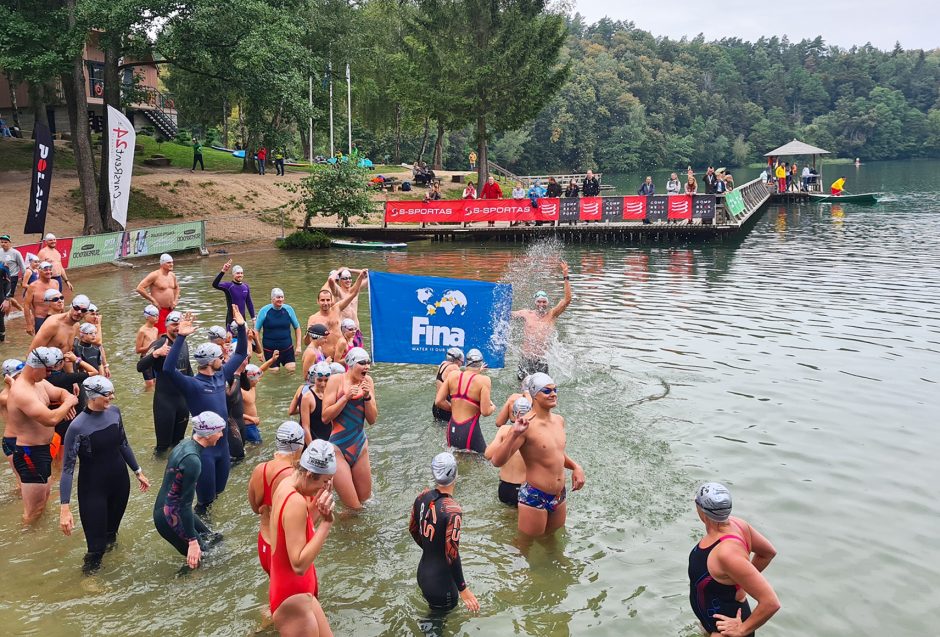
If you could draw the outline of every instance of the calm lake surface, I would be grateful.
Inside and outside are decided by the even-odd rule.
[[[687,554],[702,531],[691,499],[698,482],[720,479],[731,487],[736,511],[770,538],[780,553],[766,573],[784,605],[762,635],[931,635],[940,616],[940,499],[937,495],[940,449],[940,162],[906,162],[844,167],[850,191],[885,191],[891,199],[873,207],[804,204],[768,207],[746,238],[714,244],[623,246],[498,246],[415,244],[396,254],[234,252],[261,306],[276,283],[303,318],[315,309],[314,293],[338,261],[380,270],[512,281],[521,308],[538,288],[560,296],[557,256],[571,263],[574,302],[561,319],[551,361],[568,427],[568,452],[587,470],[586,488],[570,495],[567,531],[523,555],[516,546],[514,514],[496,501],[497,470],[477,459],[461,458],[457,497],[465,511],[462,547],[465,573],[483,608],[477,617],[460,608],[449,615],[445,635],[697,635],[696,622],[688,604]],[[4,635],[247,635],[258,629],[267,601],[267,580],[255,556],[257,522],[244,496],[251,467],[273,453],[273,431],[282,420],[299,375],[266,374],[258,391],[265,443],[237,468],[212,513],[212,526],[226,537],[196,573],[178,576],[183,560],[155,532],[150,518],[154,493],[132,493],[117,547],[94,578],[79,574],[85,543],[80,529],[68,539],[58,531],[57,488],[39,528],[23,533],[9,468],[0,469],[0,548],[5,557],[0,615]],[[338,520],[317,563],[322,602],[336,635],[419,635],[418,622],[427,610],[414,581],[419,552],[406,530],[412,498],[429,482],[429,461],[443,446],[443,430],[430,419],[434,370],[430,367],[381,365],[374,368],[380,417],[369,433],[376,496],[363,514]],[[133,342],[143,303],[131,290],[152,264],[97,274],[73,274],[77,290],[86,293],[104,310],[106,341],[128,434],[147,475],[158,485],[165,464],[154,459],[151,399],[134,368]],[[178,260],[183,307],[199,312],[202,328],[220,322],[223,296],[209,285],[226,257]],[[514,368],[492,371],[497,403],[515,388]],[[23,354],[24,333],[0,349],[4,358]],[[482,422],[488,441],[496,432],[491,418]],[[737,170],[739,184],[751,175]]]

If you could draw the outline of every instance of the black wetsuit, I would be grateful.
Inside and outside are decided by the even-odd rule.
[[[313,391],[312,386],[308,384],[303,387],[301,391],[301,404],[305,392],[309,392],[313,395],[315,403],[315,408],[310,414],[310,433],[313,439],[317,439],[329,441],[332,431],[332,423],[322,421],[322,400]]]
[[[416,498],[412,510],[409,529],[413,539],[424,550],[417,569],[417,580],[424,596],[433,610],[450,610],[457,605],[459,593],[467,587],[463,574],[459,552],[459,543],[462,520],[462,512],[460,506],[450,495],[442,493],[436,489],[427,489]]]
[[[189,541],[197,538],[204,547],[204,536],[211,531],[193,510],[193,504],[196,493],[196,487],[202,468],[201,454],[202,448],[192,437],[178,444],[169,455],[162,485],[156,499],[153,510],[153,519],[157,532],[184,556],[188,553]]]
[[[102,362],[101,347],[92,343],[83,343],[79,338],[75,338],[73,344],[73,351],[78,358],[94,367],[97,370],[101,368]]]
[[[162,335],[151,344],[147,352],[137,363],[137,371],[143,373],[150,369],[156,378],[153,402],[153,414],[156,439],[156,451],[161,452],[180,442],[184,436],[189,418],[189,413],[184,395],[168,377],[162,374],[164,358],[151,356],[153,351],[163,346],[169,340],[167,335]],[[177,363],[179,371],[188,376],[193,375],[188,349],[188,345],[184,342],[183,349]]]
[[[245,458],[244,447],[245,433],[244,410],[242,390],[250,390],[251,386],[246,372],[242,372],[239,376],[226,386],[226,402],[229,416],[228,421],[227,435],[229,446],[229,454],[232,459],[239,460]]]
[[[73,420],[64,441],[64,458],[60,486],[60,504],[70,503],[72,483],[76,461],[80,460],[81,469],[78,479],[78,492],[79,512],[89,553],[103,553],[109,544],[114,542],[128,501],[130,485],[127,467],[136,472],[140,468],[127,439],[120,411],[116,406],[111,406],[100,412],[86,409]]]
[[[79,388],[78,401],[75,407],[76,414],[80,414],[85,408],[87,401],[87,396],[82,383],[90,376],[86,372],[82,371],[74,372],[52,372],[47,378],[48,382],[54,386],[72,393],[76,384]],[[64,440],[67,431],[72,421],[69,419],[64,419],[55,426],[55,432],[59,434],[60,438]]]
[[[445,410],[439,407],[435,403],[432,406],[432,413],[435,419],[444,422],[449,422],[451,417],[451,412]],[[443,372],[450,364],[459,367],[459,365],[450,361],[444,361],[439,366],[436,378],[437,381],[444,382]]]
[[[15,289],[17,278],[11,278],[8,270],[4,265],[0,264],[0,302],[12,295]],[[6,334],[5,321],[5,314],[0,310],[0,342],[4,342]]]

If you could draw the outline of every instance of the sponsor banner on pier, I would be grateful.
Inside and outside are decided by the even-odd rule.
[[[693,203],[692,218],[702,220],[714,220],[716,205],[716,195],[696,195],[693,199]]]
[[[622,219],[629,221],[641,221],[646,219],[648,199],[647,196],[634,195],[623,197],[623,214]]]
[[[463,222],[492,221],[549,221],[553,222],[557,220],[559,207],[558,199],[542,199],[538,201],[538,207],[533,207],[528,199],[505,199],[501,200],[463,200]]]
[[[559,200],[560,204],[559,220],[563,222],[576,222],[580,220],[580,199],[575,197],[576,198],[563,198]]]
[[[692,218],[692,195],[672,195],[668,197],[668,219],[673,220],[688,220]]]
[[[457,347],[466,352],[474,348],[481,350],[488,367],[503,368],[509,333],[509,321],[512,302],[512,285],[472,280],[408,275],[369,271],[369,294],[374,362],[440,364],[449,348]]]
[[[616,197],[606,197],[602,199],[602,219],[605,221],[614,221],[618,222],[623,220],[623,199]]]
[[[598,221],[602,219],[603,208],[602,197],[585,197],[581,199],[580,208],[580,220],[585,221]]]
[[[648,197],[647,210],[647,219],[650,223],[663,222],[667,221],[669,205],[669,196],[663,195],[654,195]]]
[[[386,203],[385,222],[392,223],[459,223],[464,220],[464,200],[455,200],[453,201],[432,201],[428,202],[416,201],[390,201]]]

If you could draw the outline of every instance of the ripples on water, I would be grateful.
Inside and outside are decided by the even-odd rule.
[[[938,423],[940,193],[933,189],[915,196],[900,192],[880,206],[770,206],[745,240],[682,246],[505,247],[411,246],[407,254],[378,255],[330,253],[329,259],[355,259],[371,268],[512,282],[518,309],[544,288],[554,301],[562,295],[558,258],[569,261],[575,299],[563,317],[549,360],[561,388],[559,411],[568,422],[570,455],[586,466],[588,485],[570,496],[568,528],[552,542],[537,543],[526,558],[517,549],[513,514],[495,501],[496,470],[477,459],[461,458],[457,496],[466,514],[463,536],[464,570],[484,609],[476,618],[459,609],[448,618],[443,634],[614,635],[695,635],[695,624],[687,603],[686,557],[700,529],[690,497],[696,483],[710,478],[726,481],[734,492],[736,511],[768,535],[780,552],[767,574],[784,604],[767,634],[860,635],[886,631],[899,635],[935,634],[940,557],[936,542]],[[78,572],[85,544],[80,533],[66,539],[57,531],[54,501],[38,529],[21,533],[8,469],[0,494],[0,546],[7,560],[0,618],[16,634],[68,635],[105,633],[243,635],[257,628],[268,591],[254,551],[257,523],[243,498],[251,464],[270,455],[272,434],[299,378],[268,373],[258,391],[267,443],[237,469],[211,517],[226,539],[201,570],[179,577],[182,560],[152,531],[151,496],[133,493],[118,545],[97,577],[83,579]],[[318,560],[323,603],[337,635],[416,635],[424,607],[413,576],[420,553],[406,532],[407,516],[415,494],[429,479],[428,460],[443,447],[443,430],[430,419],[433,369],[382,364],[375,369],[381,417],[370,433],[376,496],[362,516],[341,519]],[[127,294],[144,272],[121,269],[102,277],[76,277],[107,314],[106,332],[128,432],[149,477],[158,482],[164,465],[151,458],[150,394],[142,394],[131,351],[141,302]],[[314,311],[314,292],[330,267],[326,255],[290,256],[290,271],[271,269],[272,252],[241,255],[259,305],[278,282],[301,316]],[[201,311],[203,328],[222,320],[221,295],[208,287],[222,258],[178,262],[185,306]],[[493,370],[496,403],[517,386],[512,352],[505,370]],[[485,419],[485,435],[493,438],[492,420]]]

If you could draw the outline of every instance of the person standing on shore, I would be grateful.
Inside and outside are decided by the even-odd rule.
[[[0,266],[5,266],[9,274],[10,282],[6,296],[12,298],[17,290],[20,277],[26,274],[27,267],[24,261],[22,254],[12,246],[11,238],[9,234],[2,234],[0,237]]]
[[[281,148],[279,148],[274,151],[274,159],[276,171],[276,175],[283,177],[284,173],[285,151]]]
[[[471,150],[468,156],[471,171],[476,169],[476,165],[477,159],[477,155],[475,151]]]
[[[651,196],[655,194],[655,187],[652,180],[652,176],[647,176],[644,181],[638,189],[637,194],[641,196]]]
[[[73,287],[70,282],[65,269],[62,263],[62,255],[56,247],[57,243],[56,235],[49,233],[45,237],[45,246],[38,251],[37,256],[42,260],[51,263],[53,267],[53,278],[58,279],[60,291],[65,292],[64,286],[68,287],[69,291],[73,291]]]
[[[489,176],[486,181],[481,190],[480,199],[502,199],[503,195],[502,191],[499,185],[492,176]]]
[[[203,154],[202,153],[203,147],[197,138],[194,137],[192,146],[193,152],[193,163],[190,172],[194,172],[197,162],[204,172]]]
[[[776,554],[776,550],[769,541],[744,520],[731,516],[732,505],[731,494],[725,486],[711,481],[698,488],[695,499],[698,517],[705,526],[706,534],[693,548],[689,556],[690,604],[705,631],[712,637],[749,637],[780,609],[780,603],[773,589],[762,574]],[[747,600],[748,594],[759,602],[752,612]]]
[[[267,149],[263,146],[258,149],[256,156],[257,160],[258,175],[265,176],[265,166],[267,155]]]
[[[180,293],[180,288],[174,271],[174,258],[170,255],[165,253],[160,256],[160,265],[158,269],[151,272],[140,282],[136,288],[137,293],[159,309],[157,324],[158,331],[161,336],[166,330],[166,318],[176,307]]]

